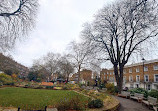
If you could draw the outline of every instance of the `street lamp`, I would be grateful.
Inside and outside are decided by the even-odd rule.
[[[144,72],[144,64],[145,60],[146,59],[142,58],[143,64],[143,72],[144,84],[144,90],[145,88],[145,83]]]

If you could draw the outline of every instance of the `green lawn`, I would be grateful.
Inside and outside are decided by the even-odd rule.
[[[25,109],[27,106],[27,109],[30,108],[38,109],[41,108],[43,109],[45,105],[49,106],[53,106],[61,101],[66,99],[70,99],[78,95],[79,97],[83,102],[88,100],[88,98],[82,95],[80,95],[74,92],[75,91],[61,90],[53,90],[37,89],[19,88],[8,87],[6,88],[1,88],[0,91],[0,106],[3,107],[19,107],[23,109]]]

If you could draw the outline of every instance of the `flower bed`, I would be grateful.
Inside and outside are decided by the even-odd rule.
[[[88,111],[93,111],[91,110],[96,111],[100,110],[109,111],[113,111],[117,110],[120,104],[118,100],[111,96],[105,93],[103,93],[93,90],[78,90],[78,92],[93,98],[94,100],[99,99],[103,101],[103,105],[105,105],[101,108],[97,109],[91,109]]]

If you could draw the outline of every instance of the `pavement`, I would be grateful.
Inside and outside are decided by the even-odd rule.
[[[121,105],[120,104],[120,108],[119,111],[154,111],[150,109],[146,106],[144,105],[141,104],[143,103],[138,103],[138,102],[133,100],[120,97],[115,96],[115,98],[119,100]]]

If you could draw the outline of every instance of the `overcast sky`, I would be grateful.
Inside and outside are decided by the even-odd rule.
[[[38,13],[38,16],[36,24],[36,28],[29,34],[28,38],[21,42],[17,43],[15,50],[11,54],[16,61],[26,66],[30,67],[32,64],[34,59],[37,59],[48,53],[46,52],[64,53],[64,51],[67,46],[71,41],[80,39],[79,38],[79,36],[82,29],[82,25],[86,22],[92,21],[95,13],[105,5],[109,4],[110,3],[115,0],[40,0],[40,5]]]

